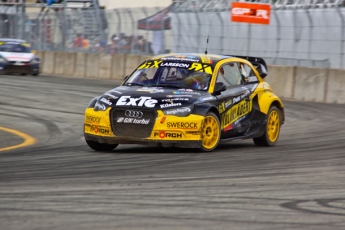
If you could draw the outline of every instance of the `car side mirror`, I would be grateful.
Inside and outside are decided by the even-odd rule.
[[[214,90],[214,94],[216,95],[220,95],[222,91],[225,91],[226,89],[226,85],[222,82],[216,82],[215,88]]]
[[[259,64],[258,68],[257,66],[257,71],[258,71],[261,78],[265,78],[267,75],[268,74],[267,71],[266,67],[262,64]]]

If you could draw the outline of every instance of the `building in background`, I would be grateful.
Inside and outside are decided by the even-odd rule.
[[[169,6],[172,2],[172,0],[146,0],[142,1],[134,0],[125,0],[127,1],[121,0],[99,0],[99,4],[102,6],[105,6],[106,9],[122,8],[141,7],[164,7]]]

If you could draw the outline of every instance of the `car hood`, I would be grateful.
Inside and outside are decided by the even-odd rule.
[[[197,102],[203,102],[209,100],[213,98],[213,96],[206,92],[188,89],[178,89],[163,87],[151,87],[129,86],[120,86],[109,91],[104,94],[98,98],[95,108],[97,107],[100,109],[104,110],[109,107],[114,107],[118,106],[125,107],[134,107],[152,109],[170,109],[172,108],[188,106]]]
[[[26,53],[8,52],[0,52],[0,56],[4,57],[7,61],[14,61],[27,62],[31,61],[34,57],[34,54],[32,53]]]

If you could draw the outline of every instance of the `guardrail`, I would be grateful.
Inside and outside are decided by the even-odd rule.
[[[265,79],[272,87],[277,95],[284,99],[289,99],[301,101],[306,101],[330,103],[336,103],[345,104],[345,70],[336,69],[316,68],[293,66],[284,66],[268,65],[268,75]],[[129,74],[143,61],[147,58],[147,56],[131,54],[112,54],[84,53],[53,52],[47,51],[45,52],[37,52],[37,56],[41,57],[41,70],[43,74],[56,75],[62,75],[80,78],[87,78],[106,79],[123,80],[125,76]]]

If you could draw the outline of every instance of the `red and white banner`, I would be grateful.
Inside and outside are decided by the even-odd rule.
[[[257,24],[264,24],[268,25],[270,22],[270,17],[271,5],[269,4],[250,3],[238,2],[232,2],[231,13],[231,21],[234,22],[254,23]]]

